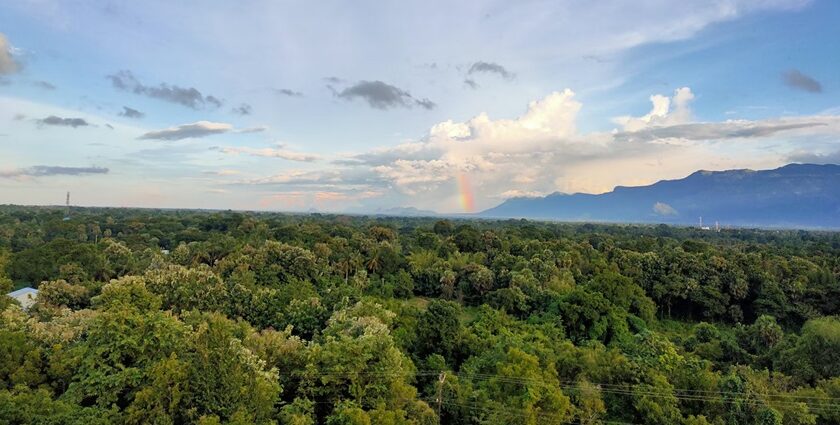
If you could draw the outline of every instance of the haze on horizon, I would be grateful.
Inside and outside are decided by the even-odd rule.
[[[840,40],[840,3],[827,0],[707,0],[676,3],[664,0],[585,2],[558,1],[410,2],[294,2],[259,0],[246,2],[145,2],[28,0],[0,3],[0,204],[59,204],[68,189],[80,205],[261,210],[358,212],[406,206],[446,213],[481,211],[512,197],[565,192],[603,193],[618,185],[632,186],[683,177],[699,169],[774,168],[791,162],[840,163],[840,56],[834,51]]]

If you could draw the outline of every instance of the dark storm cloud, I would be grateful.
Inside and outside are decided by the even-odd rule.
[[[414,106],[419,106],[425,109],[430,110],[435,108],[436,104],[428,99],[416,99],[407,91],[380,81],[361,81],[340,91],[328,86],[334,93],[338,97],[347,100],[352,100],[358,98],[365,100],[371,107],[384,110],[399,107],[410,108]]]
[[[234,108],[233,107],[232,112],[241,115],[249,115],[252,113],[252,109],[251,105],[244,103]]]
[[[142,112],[127,106],[123,106],[123,111],[119,113],[119,115],[124,117],[138,119],[145,117],[145,113]]]
[[[40,126],[48,125],[53,126],[62,126],[76,128],[82,126],[89,126],[90,124],[85,120],[81,118],[64,118],[52,115],[45,118],[36,120],[37,124]]]
[[[0,170],[0,177],[7,178],[36,177],[62,175],[75,176],[91,174],[107,174],[110,169],[101,167],[76,167],[54,166],[39,165],[31,167],[9,170]]]
[[[274,89],[274,92],[279,95],[291,97],[302,97],[304,93],[297,91],[296,91],[289,89],[283,88],[285,89]]]
[[[467,73],[470,75],[477,73],[494,73],[506,79],[512,79],[516,76],[501,65],[494,63],[479,61],[472,64]]]
[[[219,108],[223,102],[216,97],[211,95],[204,95],[198,90],[192,87],[186,88],[161,82],[158,86],[148,86],[143,84],[135,77],[131,71],[126,70],[122,70],[114,74],[105,77],[111,81],[113,87],[120,90],[133,92],[133,93],[185,106],[195,110],[211,107]]]
[[[785,72],[782,76],[784,83],[788,86],[795,89],[813,93],[821,93],[823,90],[821,83],[815,79],[795,69]]]

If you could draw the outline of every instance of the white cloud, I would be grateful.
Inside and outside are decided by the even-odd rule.
[[[507,199],[512,198],[528,198],[541,197],[547,195],[541,192],[535,191],[526,191],[522,190],[512,189],[503,192],[499,194],[499,198]]]
[[[243,180],[238,184],[255,185],[282,184],[287,185],[310,184],[329,184],[342,183],[343,181],[339,172],[335,171],[325,171],[290,170],[277,174],[271,176],[253,179]]]
[[[670,204],[660,202],[656,202],[653,206],[653,210],[656,214],[664,216],[671,216],[678,215],[678,211],[669,205]]]
[[[240,171],[231,169],[222,169],[220,170],[215,170],[205,171],[204,174],[207,174],[221,176],[231,176],[240,175],[241,173]]]
[[[667,126],[686,123],[690,121],[692,116],[689,104],[694,98],[694,95],[688,87],[684,87],[675,90],[674,94],[671,98],[657,94],[650,97],[653,106],[649,113],[640,117],[623,116],[615,118],[614,122],[622,125],[624,130],[629,132],[638,131],[651,126]]]
[[[307,162],[313,162],[321,159],[321,156],[314,154],[298,152],[287,149],[284,144],[277,144],[275,148],[262,148],[240,147],[224,147],[220,149],[222,153],[236,155],[243,154],[260,157],[280,158],[292,161]]]
[[[12,55],[13,48],[4,34],[0,32],[0,75],[16,73],[20,67],[18,63]]]
[[[639,117],[625,117],[619,120],[624,129],[607,132],[579,133],[576,123],[581,106],[570,90],[552,93],[540,100],[531,102],[523,115],[513,119],[492,119],[484,113],[464,122],[445,121],[432,126],[426,136],[419,140],[350,156],[340,162],[353,170],[367,170],[382,180],[372,182],[416,199],[419,207],[456,211],[457,176],[469,175],[479,208],[491,206],[500,198],[543,195],[557,191],[570,192],[600,193],[611,190],[617,185],[644,185],[663,179],[680,178],[698,169],[767,168],[782,165],[791,143],[817,136],[840,135],[840,117],[829,115],[780,118],[754,121],[693,122],[690,104],[694,96],[689,88],[680,88],[670,97],[656,95],[651,97],[653,106],[649,114]],[[662,214],[675,213],[663,205],[657,205],[653,211]],[[769,143],[780,146],[780,153],[763,149]],[[345,170],[333,170],[332,178],[340,181]]]
[[[350,207],[359,207],[360,201],[380,197],[384,194],[382,191],[362,190],[337,191],[335,190],[324,190],[322,191],[288,191],[276,192],[262,197],[259,202],[260,207],[266,209],[275,209],[289,211],[304,211],[311,208],[318,210],[344,210]]]
[[[433,209],[456,210],[454,175],[469,172],[480,207],[512,189],[532,192],[609,190],[613,184],[643,183],[659,177],[675,177],[699,164],[699,168],[743,166],[775,160],[782,154],[757,150],[752,143],[765,142],[769,136],[755,131],[756,137],[738,137],[738,146],[704,147],[710,135],[726,139],[751,126],[789,135],[830,132],[832,124],[794,129],[762,122],[727,123],[659,123],[660,128],[647,122],[635,132],[580,134],[576,130],[578,102],[568,100],[535,115],[564,111],[546,122],[513,117],[508,105],[525,105],[528,96],[556,87],[557,81],[573,81],[589,97],[593,88],[643,71],[624,67],[622,50],[640,45],[688,38],[716,23],[733,20],[751,13],[799,8],[809,3],[803,0],[702,0],[687,2],[606,0],[599,2],[451,2],[444,12],[436,2],[401,2],[398,7],[384,7],[376,2],[321,4],[258,1],[246,10],[230,13],[236,7],[218,4],[198,9],[186,3],[156,0],[120,3],[108,16],[98,2],[37,1],[7,2],[10,13],[51,29],[60,28],[72,39],[89,41],[86,52],[112,57],[115,51],[125,63],[146,63],[150,83],[175,77],[171,70],[183,69],[177,77],[195,76],[197,86],[239,101],[254,101],[254,116],[307,142],[323,143],[322,153],[354,145],[361,153],[345,160],[343,167],[323,166],[325,179],[338,173],[342,184],[359,181],[397,192],[390,199],[400,199],[400,193],[423,193],[416,200]],[[352,79],[400,76],[399,87],[442,102],[434,116],[459,117],[429,131],[426,137],[400,146],[371,151],[370,140],[391,140],[384,136],[399,131],[416,133],[418,122],[396,111],[392,120],[374,121],[371,129],[355,131],[370,116],[348,108],[317,104],[321,83],[306,83],[328,72]],[[4,152],[3,165],[58,163],[70,156],[79,165],[89,156],[160,142],[131,140],[152,129],[126,127],[137,123],[119,123],[113,134],[99,134],[100,127],[53,139],[50,130],[36,134],[15,123],[3,123],[3,133],[14,134],[21,151]],[[447,83],[442,76],[448,66],[480,59],[498,61],[521,75],[517,80],[494,88],[495,79],[482,80],[482,90],[460,97],[465,69]],[[256,175],[283,174],[281,161],[259,161],[260,168],[244,169],[234,156],[219,164],[217,150],[189,154],[190,176],[219,166],[236,168]],[[255,87],[275,87],[278,80],[308,95],[288,108],[236,97]],[[135,167],[134,178],[145,182],[147,175],[164,175],[168,182],[184,171],[180,155],[162,166],[167,150]],[[416,63],[439,62],[438,74],[417,76]],[[481,111],[475,105],[485,105],[492,114],[464,120],[464,114]],[[135,35],[129,39],[97,36],[116,32]],[[676,118],[675,103],[669,94],[667,115]],[[172,206],[183,206],[187,197],[174,195]],[[161,22],[157,31],[148,31],[143,22]],[[109,147],[78,147],[91,142],[108,142]],[[193,72],[196,65],[227,72]],[[750,151],[737,162],[731,149]],[[113,199],[113,190],[102,190],[99,199]],[[239,193],[216,205],[232,206]],[[26,112],[29,117],[47,117],[47,112]],[[604,58],[604,62],[581,59],[584,55]],[[647,119],[655,122],[662,116],[661,109]],[[295,41],[306,35],[305,50]],[[5,116],[23,112],[10,107]],[[230,135],[238,130],[216,129]],[[423,34],[423,43],[416,43],[417,34]],[[428,31],[432,20],[437,30]]]

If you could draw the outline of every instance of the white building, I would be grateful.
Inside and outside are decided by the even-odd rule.
[[[7,295],[13,298],[18,301],[24,310],[28,310],[37,300],[38,290],[30,287],[25,287],[9,293]]]

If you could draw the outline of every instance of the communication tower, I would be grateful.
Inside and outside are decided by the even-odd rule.
[[[64,220],[69,220],[70,216],[70,194],[69,190],[66,194],[66,202],[65,215]]]

